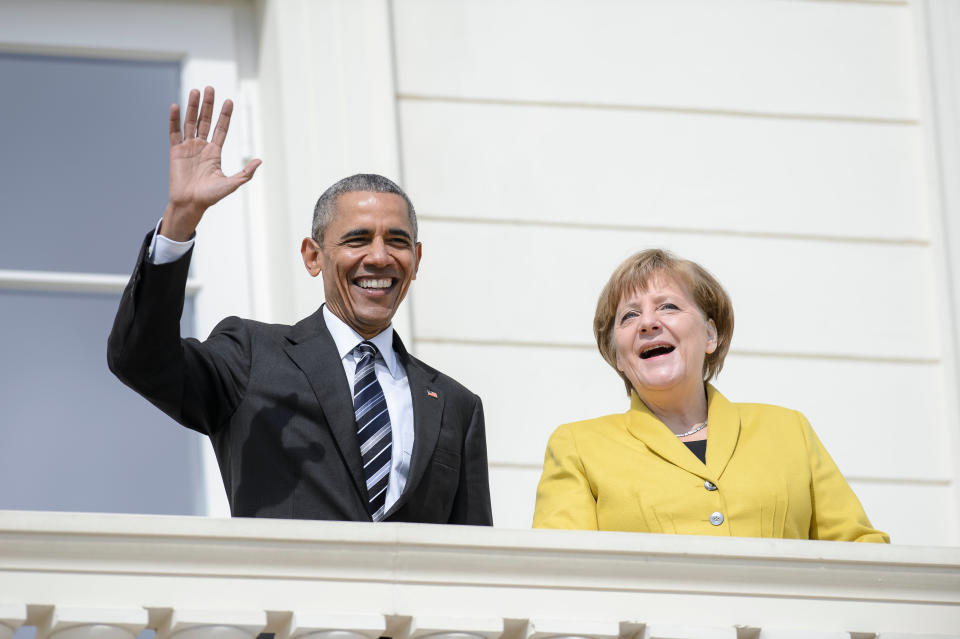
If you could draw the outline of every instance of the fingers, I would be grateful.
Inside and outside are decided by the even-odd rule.
[[[174,146],[182,141],[183,137],[180,128],[180,112],[179,105],[173,103],[170,108],[169,117],[169,131],[170,145]]]
[[[263,162],[259,159],[253,159],[240,171],[230,177],[231,180],[238,180],[240,184],[244,183],[252,178],[255,171]]]
[[[236,189],[243,184],[250,180],[256,170],[262,162],[258,159],[254,159],[249,162],[242,170],[228,177],[231,184],[231,191]]]
[[[204,90],[203,99],[200,109],[198,127],[196,133],[197,137],[204,140],[207,138],[211,126],[214,103],[214,89],[208,85]]]
[[[184,139],[189,139],[195,137],[196,133],[196,123],[198,115],[198,110],[200,94],[198,90],[194,89],[189,94],[187,107],[184,120],[183,133]]]
[[[223,147],[229,127],[233,106],[232,101],[228,99],[224,101],[213,135],[212,143],[218,146]]]
[[[215,95],[213,87],[208,86],[204,89],[202,103],[200,99],[200,92],[194,88],[189,94],[181,134],[180,121],[180,107],[175,104],[171,106],[169,131],[171,147],[183,141],[194,138],[205,140],[210,132]],[[228,132],[233,109],[233,101],[225,100],[213,132],[212,143],[222,148]]]
[[[242,185],[249,181],[253,176],[254,173],[261,163],[260,159],[253,159],[242,170],[226,178],[223,189],[217,199],[218,200],[235,191]]]

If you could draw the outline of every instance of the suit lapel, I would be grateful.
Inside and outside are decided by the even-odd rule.
[[[336,346],[323,320],[322,309],[299,322],[294,326],[289,339],[293,343],[284,348],[288,355],[305,375],[319,403],[358,493],[366,504],[367,496],[353,408],[353,401]]]
[[[719,479],[732,457],[739,439],[740,431],[740,418],[738,409],[712,386],[708,383],[707,387],[708,399],[708,440],[706,457],[708,470],[714,478]]]
[[[402,342],[395,332],[394,337],[394,348],[406,371],[412,398],[414,418],[414,439],[409,472],[403,492],[386,516],[393,514],[405,504],[420,482],[434,453],[441,426],[444,402],[444,393],[433,385],[437,373],[426,370],[417,360],[409,356]]]
[[[654,453],[670,463],[698,476],[704,476],[706,469],[696,456],[659,420],[639,398],[634,391],[631,395],[631,408],[628,414],[628,431]]]
[[[708,383],[707,387],[708,413],[707,463],[705,467],[691,450],[671,432],[649,409],[639,398],[634,391],[631,395],[631,409],[628,413],[628,428],[631,434],[645,444],[651,451],[673,464],[697,476],[717,482],[733,454],[739,435],[739,414],[734,406]]]

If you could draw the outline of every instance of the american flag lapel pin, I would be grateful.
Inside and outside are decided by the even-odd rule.
[[[436,399],[437,397],[438,399],[438,394],[434,391],[430,390],[427,390],[427,394],[428,396]]]

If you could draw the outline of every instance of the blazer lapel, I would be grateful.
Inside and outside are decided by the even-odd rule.
[[[433,455],[440,432],[444,403],[444,393],[433,385],[437,373],[428,371],[421,366],[418,361],[410,357],[396,332],[394,332],[394,348],[406,371],[412,398],[414,418],[414,439],[409,472],[403,492],[396,502],[386,515],[388,517],[404,505],[415,490],[424,474]]]
[[[289,339],[292,343],[285,348],[288,355],[305,375],[320,405],[344,461],[359,494],[366,504],[367,497],[352,399],[335,344],[323,320],[322,311],[318,311],[293,326]]]
[[[705,466],[649,409],[639,398],[634,391],[631,395],[631,408],[627,415],[628,430],[653,452],[673,464],[695,475],[716,483],[724,471],[735,450],[739,438],[740,428],[739,413],[735,405],[731,403],[711,385],[707,383],[708,415],[707,462]]]
[[[631,393],[631,408],[627,415],[628,431],[654,453],[671,463],[695,475],[711,479],[708,475],[708,470],[687,446],[680,441],[649,409],[639,398],[635,391]],[[708,461],[710,446],[708,441]]]
[[[733,454],[739,439],[740,429],[740,416],[736,406],[730,402],[711,385],[707,383],[708,411],[707,467],[713,482],[720,478]]]

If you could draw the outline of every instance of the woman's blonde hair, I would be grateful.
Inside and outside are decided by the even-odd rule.
[[[694,262],[680,258],[663,249],[648,249],[632,255],[617,267],[600,293],[594,319],[594,333],[599,351],[607,363],[617,370],[616,355],[613,332],[617,308],[626,293],[646,289],[652,279],[659,275],[666,275],[681,284],[707,319],[713,320],[717,330],[717,346],[714,352],[706,355],[703,366],[703,379],[707,381],[714,378],[721,370],[732,339],[734,324],[734,316],[731,299],[722,286],[707,270]],[[618,370],[629,395],[633,385],[624,374]]]

